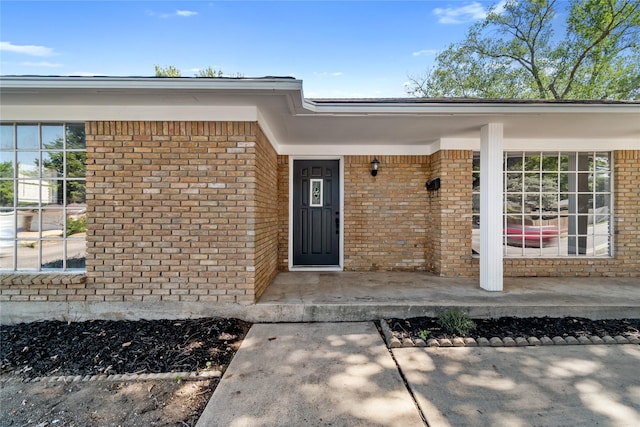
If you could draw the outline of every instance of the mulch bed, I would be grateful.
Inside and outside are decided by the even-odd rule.
[[[513,317],[504,317],[496,319],[473,319],[476,325],[475,329],[466,336],[476,339],[480,337],[490,338],[497,337],[502,339],[507,337],[540,338],[544,336],[552,337],[583,336],[589,337],[594,336],[640,336],[640,319],[622,319],[592,320],[584,318],[572,317],[559,318],[543,317],[518,318]],[[438,318],[426,317],[418,317],[407,319],[389,319],[387,322],[394,336],[401,340],[405,338],[418,339],[422,331],[428,331],[428,337],[438,339],[447,338],[451,339],[459,335],[447,333],[438,322]]]
[[[85,375],[182,372],[195,371],[203,369],[222,369],[228,365],[250,327],[250,323],[236,319],[214,318],[175,320],[106,321],[100,320],[77,322],[47,321],[12,325],[1,325],[0,330],[0,373],[13,372],[29,378],[54,375]]]

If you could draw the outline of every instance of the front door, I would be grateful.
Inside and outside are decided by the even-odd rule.
[[[339,266],[340,234],[340,191],[339,160],[294,160],[293,175],[293,266]]]

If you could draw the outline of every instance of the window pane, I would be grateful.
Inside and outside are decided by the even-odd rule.
[[[60,239],[56,239],[54,240],[43,240],[42,243],[43,246],[42,251],[42,263],[41,268],[46,269],[59,269],[63,268],[63,261],[64,257],[63,253],[64,241]]]
[[[42,148],[50,150],[55,149],[64,149],[64,129],[62,125],[42,125],[41,129],[42,137]]]
[[[610,157],[608,153],[597,153],[595,159],[595,170],[598,171],[609,171],[611,170],[610,165]]]
[[[63,177],[64,170],[63,161],[63,151],[43,151],[42,154],[42,161],[41,174],[42,178],[49,179],[60,177]]]
[[[17,125],[17,150],[38,150],[40,147],[39,143],[38,130],[38,125]]]
[[[557,192],[559,187],[559,182],[558,178],[559,178],[557,173],[542,173],[542,179],[543,187],[542,191],[547,192]]]
[[[37,232],[39,229],[39,224],[38,220],[39,216],[37,210],[29,209],[21,209],[17,211],[17,238],[23,238],[28,237],[23,233]]]
[[[523,207],[522,194],[508,194],[506,197],[506,213],[523,213]]]
[[[569,155],[565,154],[566,153],[562,153],[560,154],[559,163],[559,170],[562,171],[569,171],[569,163],[570,165],[569,159]]]
[[[86,152],[82,151],[83,152],[67,152],[66,159],[66,168],[67,166],[66,175],[69,178],[86,178]],[[62,173],[62,169],[60,167],[59,171]]]
[[[516,154],[512,153],[507,153],[505,162],[507,171],[522,171],[523,169],[522,154],[520,153]]]
[[[63,188],[63,180],[46,180],[42,179],[40,188],[41,192],[41,201],[42,205],[58,204],[62,204]]]
[[[65,217],[63,209],[61,208],[50,208],[41,210],[41,225],[43,233],[43,236],[50,237],[62,237],[64,232]]]
[[[0,239],[0,269],[14,269],[13,261],[14,263],[14,247],[15,241],[11,240],[4,239]]]
[[[0,151],[0,178],[13,178],[13,158],[14,160],[13,152],[6,152]]]
[[[597,173],[596,176],[596,186],[595,191],[600,192],[609,192],[611,188],[610,185],[610,175],[607,171],[606,173]]]
[[[81,204],[86,203],[86,181],[82,180],[67,180],[66,183],[66,204]]]
[[[558,156],[554,154],[555,155],[544,155],[542,158],[542,170],[545,171],[558,171]]]
[[[474,172],[472,176],[473,177],[472,186],[472,191],[475,192],[479,192],[480,190],[480,173],[478,172]]]
[[[0,210],[0,239],[4,240],[7,239],[14,239],[15,216],[13,211],[7,210]]]
[[[4,125],[0,125],[0,150],[8,150],[10,151],[14,149],[13,144],[13,125],[2,124]]]
[[[14,203],[14,181],[12,180],[0,179],[0,207],[8,207],[12,208]]]
[[[17,245],[18,246],[17,251],[18,254],[17,259],[17,269],[39,269],[39,259],[40,245],[36,236],[35,238],[24,240],[18,240]]]
[[[70,239],[66,242],[67,248],[66,269],[86,269],[86,239]]]
[[[524,167],[525,171],[537,171],[541,170],[541,157],[540,155],[536,153],[536,154],[525,153],[524,162]]]
[[[86,151],[86,145],[85,130],[84,125],[80,124],[71,124],[66,126],[66,150],[79,150]]]
[[[506,178],[507,179],[506,186],[506,192],[515,192],[519,193],[523,191],[523,173],[507,173]]]
[[[29,179],[27,180],[18,180],[16,192],[17,192],[17,200],[18,206],[24,207],[29,206],[37,207],[40,201],[40,191],[39,180],[35,179]]]

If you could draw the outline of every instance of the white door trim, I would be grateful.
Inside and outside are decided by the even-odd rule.
[[[289,271],[342,271],[344,264],[344,156],[305,156],[289,155],[289,187],[288,191],[289,195],[288,208],[289,217],[288,236],[288,267]],[[339,265],[333,266],[297,266],[293,265],[293,173],[295,160],[339,160],[340,177],[339,181],[340,189],[340,212],[339,255]]]

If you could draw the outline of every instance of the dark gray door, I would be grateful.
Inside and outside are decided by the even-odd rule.
[[[293,175],[293,262],[294,266],[313,265],[324,266],[339,265],[340,209],[340,191],[339,160],[294,160]]]

